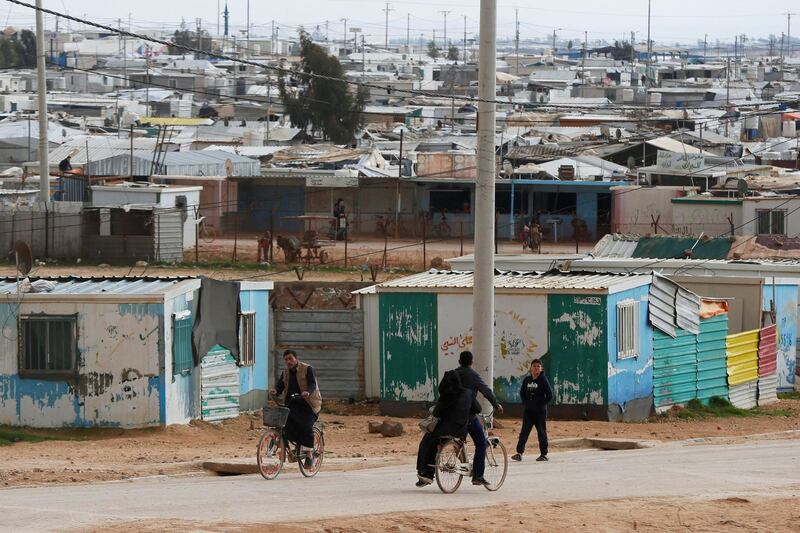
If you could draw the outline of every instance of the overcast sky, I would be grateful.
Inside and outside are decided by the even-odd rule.
[[[800,2],[796,0],[652,0],[652,38],[659,43],[695,42],[707,33],[710,41],[732,41],[734,35],[745,34],[750,37],[780,36],[787,28],[786,11],[797,11],[793,33],[800,37]],[[521,38],[540,38],[560,27],[559,37],[582,39],[584,30],[589,32],[589,39],[620,39],[636,30],[638,40],[644,40],[647,28],[647,0],[576,0],[556,2],[537,0],[498,0],[498,35],[513,36],[515,8],[519,8]],[[383,42],[385,2],[377,0],[250,0],[253,35],[269,35],[274,18],[282,36],[293,32],[301,25],[308,29],[319,27],[324,34],[327,19],[331,38],[341,38],[343,31],[342,17],[350,18],[348,25],[361,27],[369,36],[368,41]],[[108,24],[120,17],[126,25],[129,15],[134,29],[174,29],[184,18],[188,26],[194,26],[196,17],[202,18],[203,27],[216,34],[217,26],[217,5],[224,7],[225,0],[141,0],[129,2],[118,0],[42,0],[46,8]],[[434,29],[440,39],[444,30],[444,17],[441,11],[448,11],[448,38],[460,40],[463,35],[465,15],[469,34],[477,32],[479,16],[479,0],[399,0],[390,2],[389,37],[406,38],[407,14],[411,14],[411,39],[430,39]],[[34,24],[31,9],[0,1],[0,17],[5,15],[5,24],[25,27]],[[247,0],[228,0],[232,30],[237,31],[245,27]],[[47,18],[46,26],[53,27],[52,17]]]

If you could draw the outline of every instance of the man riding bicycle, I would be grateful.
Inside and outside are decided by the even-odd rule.
[[[312,452],[314,445],[313,427],[321,410],[322,400],[313,369],[310,365],[300,362],[295,351],[288,348],[283,355],[286,367],[277,383],[276,388],[270,391],[273,395],[280,395],[285,393],[284,403],[290,410],[288,419],[284,428],[284,433],[287,440],[299,444],[306,453],[305,464],[310,469],[312,465]]]
[[[473,462],[473,474],[472,485],[490,485],[484,478],[487,443],[482,424],[477,415],[481,412],[481,406],[477,399],[477,393],[480,392],[490,403],[497,413],[503,413],[503,408],[498,402],[491,388],[487,386],[478,373],[471,368],[473,361],[473,353],[464,350],[459,357],[459,368],[454,370],[459,376],[462,386],[471,391],[472,399],[472,406],[470,412],[470,418],[467,429],[470,436],[475,446],[475,450]]]

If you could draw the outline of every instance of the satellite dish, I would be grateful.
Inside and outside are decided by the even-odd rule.
[[[232,160],[230,159],[226,159],[224,165],[227,177],[232,177],[234,173],[234,169]]]
[[[27,276],[31,271],[33,264],[32,252],[28,244],[23,241],[16,241],[14,244],[14,251],[17,270],[22,276]]]
[[[737,182],[737,189],[738,193],[741,197],[745,197],[749,194],[749,189],[748,182],[744,179],[739,178]]]

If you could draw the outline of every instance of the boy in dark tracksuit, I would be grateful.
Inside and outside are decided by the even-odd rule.
[[[523,381],[520,391],[520,395],[524,408],[523,422],[515,454],[512,459],[516,461],[521,461],[529,435],[534,426],[537,432],[540,454],[536,461],[547,461],[548,443],[546,428],[547,405],[553,398],[552,388],[543,371],[541,360],[535,359],[531,362],[530,372]]]

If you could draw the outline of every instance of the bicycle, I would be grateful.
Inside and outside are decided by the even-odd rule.
[[[438,486],[443,493],[453,493],[459,488],[464,477],[472,477],[472,461],[467,451],[467,438],[443,437],[436,455],[435,478]],[[490,436],[489,432],[492,428],[493,412],[488,415],[479,415],[487,442],[486,457],[486,469],[484,475],[489,484],[483,486],[490,491],[497,491],[503,484],[506,478],[508,466],[508,458],[506,448],[498,437]]]
[[[217,235],[216,231],[212,225],[205,222],[206,217],[204,216],[198,219],[197,223],[199,227],[198,230],[198,235],[204,242],[209,243],[213,243]]]
[[[312,464],[306,465],[306,454],[298,443],[289,443],[284,434],[284,430],[289,414],[289,408],[279,403],[276,397],[270,396],[279,407],[263,407],[263,423],[268,428],[263,434],[257,447],[257,462],[260,474],[267,480],[273,480],[279,475],[287,458],[291,462],[297,461],[301,472],[306,477],[314,477],[320,470],[324,456],[324,434],[322,422],[315,422],[313,427],[314,439],[314,446],[310,456]],[[289,397],[290,402],[301,398],[299,394],[294,394]],[[287,449],[287,444],[292,444],[294,449]]]

